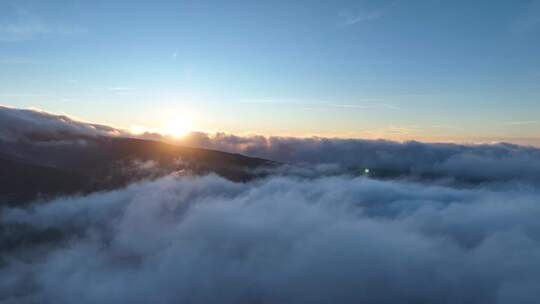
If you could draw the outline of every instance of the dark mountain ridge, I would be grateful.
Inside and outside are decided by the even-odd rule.
[[[110,190],[125,186],[134,181],[149,178],[155,178],[168,174],[203,174],[214,173],[234,181],[246,181],[256,177],[253,169],[268,166],[272,166],[276,163],[263,159],[246,157],[242,155],[211,150],[176,146],[157,141],[131,138],[99,136],[87,136],[83,137],[50,140],[46,138],[14,141],[0,141],[0,202],[5,205],[20,205],[36,199],[47,199],[60,195],[82,194],[97,191]]]

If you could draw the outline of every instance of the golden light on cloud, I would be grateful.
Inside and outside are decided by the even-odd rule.
[[[192,131],[192,124],[191,120],[184,118],[181,118],[177,119],[172,119],[166,123],[164,127],[161,128],[161,133],[177,138],[179,138],[187,134],[191,131]]]
[[[183,116],[171,116],[166,118],[156,127],[149,127],[138,125],[130,126],[129,131],[133,134],[138,135],[146,133],[157,133],[166,136],[174,138],[180,138],[184,136],[193,131],[193,125],[192,120]]]
[[[136,125],[134,126],[130,126],[129,128],[129,132],[133,134],[138,135],[148,132],[151,132],[152,130],[143,126],[140,126]]]

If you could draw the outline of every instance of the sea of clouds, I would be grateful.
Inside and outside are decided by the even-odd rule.
[[[470,145],[446,143],[398,142],[393,141],[312,137],[302,138],[271,136],[239,136],[232,134],[218,132],[213,134],[198,132],[193,132],[180,139],[174,139],[158,134],[149,133],[134,135],[125,130],[109,126],[78,121],[65,115],[58,115],[41,111],[11,108],[0,105],[0,144],[14,141],[41,144],[45,142],[49,145],[57,143],[82,145],[85,141],[97,136],[108,136],[137,137],[146,139],[167,141],[186,146],[211,149],[263,158],[284,163],[311,167],[323,165],[337,166],[343,168],[352,167],[394,171],[406,176],[415,176],[419,175],[481,183],[490,182],[506,183],[510,181],[540,183],[540,148],[503,143]]]
[[[540,149],[505,144],[485,145],[465,145],[313,138],[243,137],[224,134],[211,135],[194,133],[184,143],[262,157],[288,163],[266,177],[245,183],[235,183],[212,174],[205,176],[165,176],[159,179],[135,183],[124,189],[81,196],[62,197],[46,203],[36,203],[27,208],[3,208],[0,212],[0,303],[475,303],[537,303],[540,284]],[[396,170],[401,172],[434,174],[449,179],[471,178],[479,182],[461,184],[403,177],[381,180],[346,173],[338,168],[351,165]],[[11,136],[23,128],[11,126]],[[70,120],[59,124],[63,128]]]
[[[489,189],[460,189],[405,182],[379,181],[363,177],[334,176],[309,179],[290,177],[272,177],[248,183],[234,183],[213,175],[201,177],[165,177],[155,181],[133,184],[126,189],[80,197],[62,198],[27,209],[8,209],[3,211],[0,219],[5,239],[10,227],[25,227],[25,233],[39,240],[32,243],[18,242],[3,251],[0,272],[0,303],[369,303],[537,303],[540,280],[540,190],[530,187],[500,191]]]

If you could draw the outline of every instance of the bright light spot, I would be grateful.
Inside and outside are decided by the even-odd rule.
[[[144,133],[150,131],[148,128],[141,126],[131,126],[129,129],[130,133],[137,135],[143,134]]]
[[[161,132],[167,135],[177,138],[181,137],[189,133],[192,129],[192,124],[190,120],[183,118],[179,118],[177,119],[173,119],[168,122],[162,129],[161,127]]]
[[[364,171],[365,174],[369,174],[370,172],[371,171],[367,168],[365,168]]]
[[[170,138],[168,139],[178,139],[182,137],[195,130],[191,118],[190,120],[191,115],[188,116],[186,113],[179,114],[175,114],[174,111],[170,111],[170,113],[162,113],[157,117],[157,121],[160,123],[151,127],[139,125],[133,125],[129,127],[129,132],[135,135],[140,135],[145,133],[154,134],[160,134]]]

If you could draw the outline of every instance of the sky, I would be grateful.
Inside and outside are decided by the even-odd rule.
[[[1,0],[0,5],[0,104],[67,114],[85,120],[129,128],[163,129],[172,122],[189,122],[193,130],[297,136],[320,136],[406,140],[477,142],[503,141],[540,145],[540,0],[452,1],[423,0],[413,1],[276,1],[76,1],[19,1]]]

